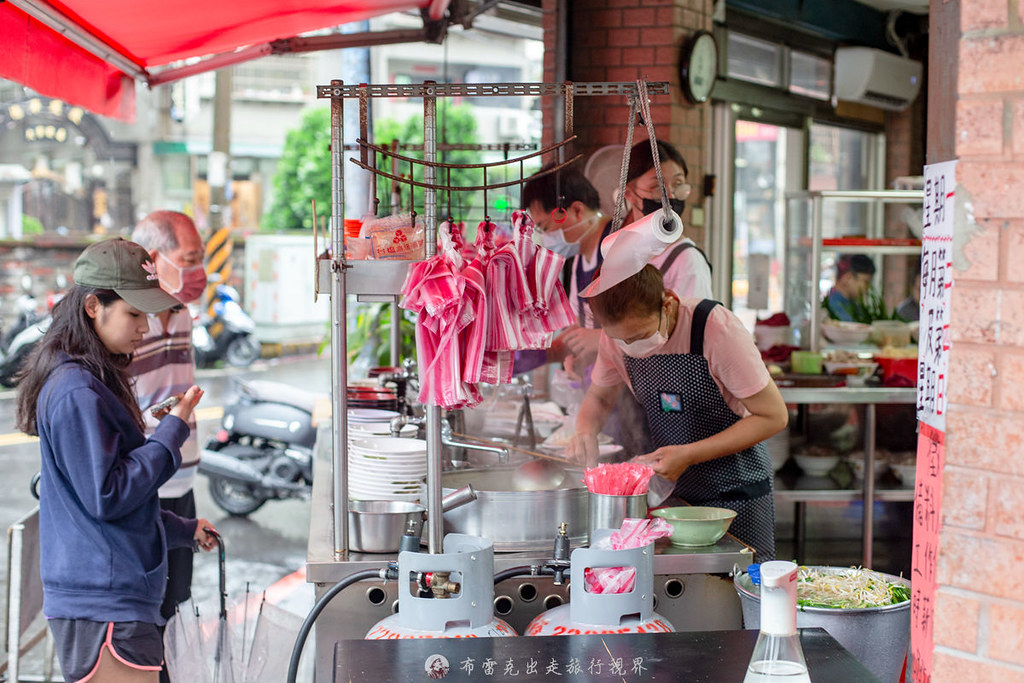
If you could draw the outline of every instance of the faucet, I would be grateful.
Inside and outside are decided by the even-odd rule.
[[[495,453],[498,457],[498,464],[508,464],[509,452],[507,448],[459,441],[454,438],[451,423],[446,419],[441,419],[441,440],[443,445],[455,448],[463,448]]]
[[[402,428],[408,424],[413,424],[419,426],[423,425],[426,418],[413,416],[411,417],[403,413],[392,418],[389,422],[389,429],[392,437],[399,437]]]

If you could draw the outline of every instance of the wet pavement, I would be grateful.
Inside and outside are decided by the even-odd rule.
[[[227,588],[230,599],[242,595],[247,589],[258,593],[304,567],[309,521],[309,500],[271,501],[245,519],[232,517],[218,508],[209,496],[206,477],[198,475],[195,489],[198,515],[210,520],[225,538]],[[330,389],[330,359],[305,356],[257,361],[251,368],[199,370],[196,381],[206,392],[197,410],[199,442],[203,443],[217,429],[222,408],[233,396],[233,379],[258,379],[280,382],[307,390],[328,393]],[[0,455],[4,476],[0,478],[0,520],[5,528],[34,509],[36,502],[29,492],[29,482],[39,468],[38,445],[14,430],[15,390],[0,391]],[[199,603],[216,601],[218,589],[218,566],[216,553],[202,553],[196,556],[193,596]],[[287,587],[280,595],[282,606],[304,617],[313,603],[313,586],[293,578],[278,585]],[[41,673],[42,657],[28,657],[22,664],[22,674],[32,677]],[[0,579],[7,584],[8,548],[5,542],[0,548]],[[3,616],[5,627],[7,610],[5,605]]]

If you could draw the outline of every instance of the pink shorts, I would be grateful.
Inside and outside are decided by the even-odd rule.
[[[163,660],[162,634],[156,624],[144,622],[99,622],[84,620],[50,619],[48,623],[54,636],[57,652],[65,680],[71,683],[78,683],[90,680],[98,666],[101,650],[105,647],[121,662],[130,667],[146,671],[160,671]]]

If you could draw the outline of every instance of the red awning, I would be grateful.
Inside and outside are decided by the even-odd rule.
[[[268,45],[264,51],[249,49],[249,58],[271,53],[270,43],[320,29],[327,28],[397,11],[428,7],[431,19],[441,18],[449,0],[251,0],[222,2],[205,0],[68,0],[47,3],[42,0],[9,0],[0,3],[0,77],[16,81],[45,94],[79,105],[100,114],[125,119],[134,118],[134,78],[150,82],[154,74],[151,69],[187,59],[230,53],[244,47]]]

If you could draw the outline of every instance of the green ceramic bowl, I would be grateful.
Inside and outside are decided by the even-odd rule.
[[[663,518],[673,526],[673,532],[670,538],[672,545],[688,547],[713,545],[725,534],[737,514],[734,510],[715,507],[683,506],[677,507],[663,508],[651,511],[651,515]]]

